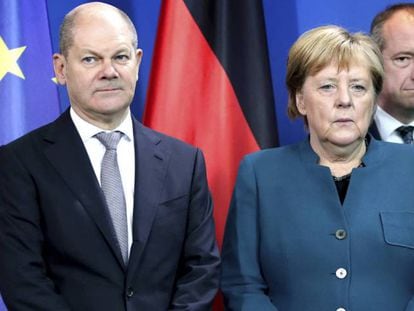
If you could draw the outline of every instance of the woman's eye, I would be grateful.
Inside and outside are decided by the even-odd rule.
[[[352,89],[359,92],[362,92],[366,90],[365,86],[357,84],[356,85],[352,85]]]
[[[330,91],[336,88],[335,87],[333,84],[326,84],[324,85],[323,85],[319,88],[322,90],[326,91]]]

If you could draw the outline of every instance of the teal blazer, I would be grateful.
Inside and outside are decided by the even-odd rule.
[[[222,255],[222,289],[227,310],[322,311],[326,310],[383,311],[414,310],[414,146],[387,143],[371,139],[363,161],[365,167],[353,169],[347,195],[342,206],[329,168],[318,165],[318,157],[311,148],[308,140],[294,145],[262,151],[246,156],[240,167],[227,222]]]

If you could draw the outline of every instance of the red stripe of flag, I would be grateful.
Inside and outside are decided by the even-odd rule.
[[[218,243],[221,248],[226,218],[240,160],[246,154],[263,148],[277,145],[277,134],[264,23],[262,4],[261,0],[211,0],[207,1],[191,0],[165,0],[162,4],[154,53],[144,119],[144,124],[152,128],[183,140],[202,149],[206,159],[207,175],[214,203],[214,213]],[[220,299],[215,301],[214,310],[218,311],[223,309]]]
[[[260,149],[244,116],[231,83],[227,75],[183,1],[164,1],[162,8],[152,67],[144,119],[144,123],[152,128],[183,140],[202,149],[206,159],[208,181],[213,196],[217,236],[220,246],[222,241],[225,222],[239,162],[244,155]]]

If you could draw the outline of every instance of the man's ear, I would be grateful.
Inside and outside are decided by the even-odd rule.
[[[137,82],[139,77],[139,73],[140,65],[142,60],[143,54],[143,50],[141,49],[137,49],[136,51],[137,67],[137,75],[136,80]]]
[[[298,91],[295,96],[296,98],[296,106],[300,114],[304,116],[306,115],[306,106],[304,102],[304,97],[302,92],[300,91]]]
[[[63,54],[56,53],[54,54],[53,55],[53,63],[55,75],[57,80],[59,84],[64,85],[66,84],[66,60]]]

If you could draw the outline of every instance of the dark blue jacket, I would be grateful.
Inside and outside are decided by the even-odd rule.
[[[83,311],[168,310],[209,310],[218,286],[219,260],[214,231],[211,202],[208,189],[203,155],[200,150],[149,129],[133,119],[136,163],[133,226],[133,242],[127,268],[124,264],[113,233],[104,198],[85,149],[67,111],[56,121],[0,149],[0,292],[10,310],[50,311],[75,310]]]

